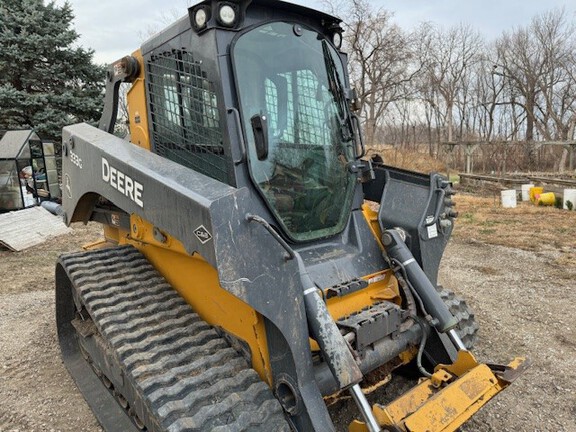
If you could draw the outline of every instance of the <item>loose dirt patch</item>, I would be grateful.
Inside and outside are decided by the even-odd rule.
[[[80,395],[62,363],[56,334],[54,304],[54,269],[57,258],[61,253],[80,250],[81,245],[93,240],[99,235],[100,228],[95,225],[87,226],[75,225],[71,234],[51,239],[39,246],[20,252],[0,251],[0,431],[22,431],[79,431],[94,432],[101,431],[88,407]]]
[[[441,282],[463,296],[474,309],[481,328],[480,337],[475,353],[482,361],[507,362],[518,354],[532,359],[533,365],[512,387],[504,392],[473,418],[462,430],[468,432],[525,431],[576,432],[576,317],[576,211],[571,214],[553,209],[522,207],[512,211],[499,208],[491,199],[456,196],[461,216],[442,264]],[[98,226],[75,225],[73,234],[51,240],[40,246],[18,254],[0,250],[0,431],[101,431],[61,362],[55,331],[53,281],[54,263],[60,253],[76,250],[83,244],[96,239],[100,232]],[[414,384],[395,376],[391,383],[369,396],[373,402],[385,402]],[[337,405],[339,431],[357,412],[348,400]]]

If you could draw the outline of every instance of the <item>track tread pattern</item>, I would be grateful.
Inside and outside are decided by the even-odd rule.
[[[440,285],[436,288],[442,299],[448,307],[453,316],[457,319],[458,323],[456,329],[457,333],[468,350],[471,350],[477,343],[479,326],[475,318],[475,314],[467,304],[465,300],[458,296],[451,290]]]
[[[196,431],[290,431],[279,403],[242,356],[233,349],[214,329],[204,322],[168,284],[139,251],[129,245],[114,248],[64,255],[61,260],[84,306],[92,318],[99,332],[116,354],[125,376],[132,384],[152,420],[147,430],[171,432]]]

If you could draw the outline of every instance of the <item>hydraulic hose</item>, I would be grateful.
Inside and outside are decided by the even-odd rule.
[[[429,378],[433,375],[425,369],[422,364],[422,358],[424,350],[426,345],[428,334],[429,329],[425,323],[418,317],[412,317],[420,326],[422,330],[422,337],[416,358],[416,363],[419,370],[422,375]]]

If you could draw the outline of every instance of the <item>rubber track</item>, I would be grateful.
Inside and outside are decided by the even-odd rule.
[[[476,321],[474,313],[465,300],[458,296],[451,290],[440,285],[436,287],[442,299],[448,307],[453,316],[457,319],[458,323],[456,329],[456,331],[459,336],[468,350],[471,350],[477,342],[479,326]]]
[[[155,424],[147,425],[148,430],[172,432],[187,431],[290,431],[279,403],[273,396],[270,390],[243,358],[211,327],[202,320],[152,266],[141,253],[131,246],[122,247],[65,255],[61,259],[75,288],[101,335],[113,350],[121,365],[124,375],[132,384]]]

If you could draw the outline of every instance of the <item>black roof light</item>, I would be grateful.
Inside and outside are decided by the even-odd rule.
[[[225,27],[235,27],[238,21],[240,15],[240,11],[237,4],[229,2],[219,2],[217,5],[217,12],[216,17],[218,24],[219,24]]]
[[[324,21],[324,26],[326,29],[328,34],[331,35],[331,39],[335,47],[339,50],[341,49],[343,42],[343,33],[344,31],[340,24],[341,20],[335,19],[331,21]]]
[[[190,13],[191,22],[193,27],[197,32],[202,30],[206,28],[211,18],[211,10],[209,6],[204,4],[205,5],[200,5],[192,9]]]
[[[335,47],[339,50],[341,49],[343,41],[343,36],[341,31],[335,31],[332,36],[332,41]]]

